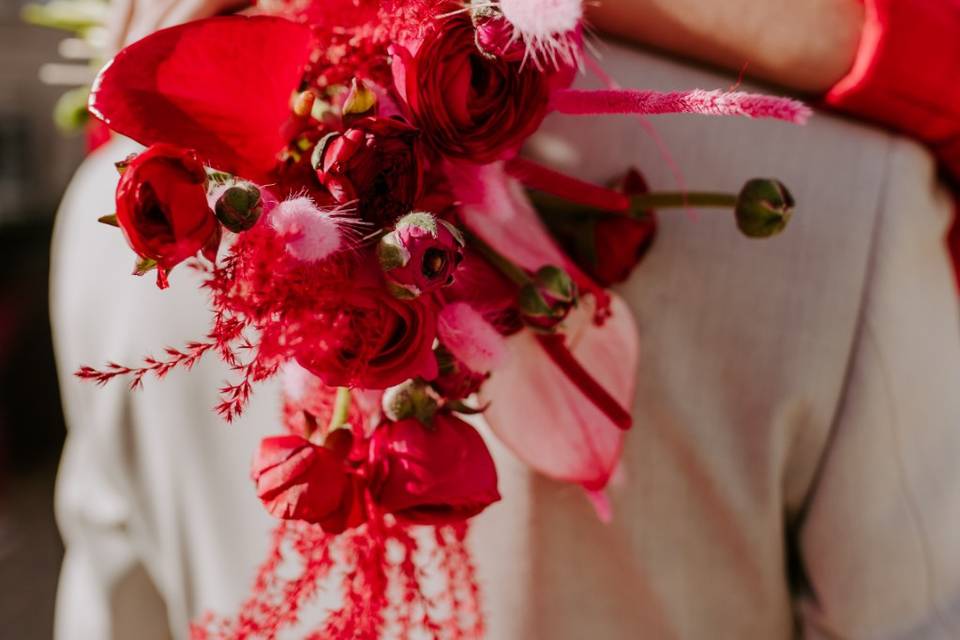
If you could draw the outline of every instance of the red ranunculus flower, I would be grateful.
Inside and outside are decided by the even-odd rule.
[[[204,166],[195,151],[166,144],[156,144],[130,161],[123,173],[116,192],[117,221],[131,247],[141,257],[156,261],[160,270],[159,282],[163,285],[165,273],[184,260],[203,250],[208,259],[215,260],[222,229],[208,203],[206,185],[207,178]]]
[[[487,57],[476,46],[474,28],[467,12],[456,10],[440,20],[423,37],[405,47],[392,47],[394,82],[416,125],[421,129],[425,142],[438,153],[446,157],[466,159],[478,163],[487,163],[512,154],[539,126],[547,112],[550,87],[550,75],[538,71],[532,63],[521,67],[521,62]]]
[[[310,317],[300,322],[298,344],[295,357],[300,365],[318,377],[328,386],[344,386],[368,389],[384,389],[415,377],[433,379],[437,374],[437,363],[432,348],[436,335],[436,311],[432,300],[398,300],[382,286],[359,285],[336,300],[337,307],[318,310]]]
[[[494,462],[481,436],[467,423],[449,414],[438,414],[430,427],[413,418],[379,426],[371,440],[369,462],[372,494],[376,503],[385,510],[409,522],[428,524],[441,524],[460,521],[473,516],[500,499]]]
[[[318,524],[328,533],[339,533],[366,520],[362,481],[350,472],[345,461],[333,451],[295,435],[267,437],[262,441],[254,462],[252,475],[257,487],[257,494],[270,514],[280,519],[299,520]]]
[[[337,202],[342,204],[355,201],[360,218],[382,225],[391,223],[396,218],[409,212],[421,189],[422,173],[417,129],[397,119],[380,117],[366,117],[355,122],[344,132],[330,134],[319,143],[314,162],[318,178]]]

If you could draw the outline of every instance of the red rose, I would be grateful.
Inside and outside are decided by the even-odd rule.
[[[116,193],[117,221],[129,245],[141,257],[155,261],[161,271],[161,287],[165,273],[184,260],[193,256],[202,250],[209,259],[214,260],[222,231],[207,201],[206,171],[196,152],[167,144],[156,144],[130,161],[123,172]]]
[[[399,301],[382,287],[360,285],[337,299],[337,307],[317,311],[310,317],[300,323],[299,344],[296,348],[296,360],[303,367],[318,377],[328,386],[345,386],[366,389],[385,389],[417,376],[430,380],[437,375],[437,364],[432,348],[436,335],[436,312],[433,301],[421,299]]]
[[[363,488],[360,479],[350,472],[344,460],[331,450],[314,444],[296,435],[268,437],[262,441],[254,462],[253,478],[256,483],[258,496],[272,515],[280,519],[301,520],[318,524],[328,533],[339,533],[364,521]]]
[[[375,502],[385,510],[409,522],[427,524],[441,524],[459,521],[473,516],[500,499],[494,462],[481,436],[469,424],[451,415],[438,413],[430,427],[413,418],[382,425],[374,432],[370,447],[370,465],[371,491]]]
[[[343,133],[331,133],[318,143],[314,157],[314,164],[319,180],[339,204],[356,201],[359,215],[364,219],[379,224],[388,224],[396,218],[409,212],[420,192],[422,177],[422,168],[419,156],[418,130],[399,120],[381,117],[366,117],[355,122]]]
[[[453,11],[450,15],[436,21],[433,29],[406,48],[392,47],[394,82],[416,125],[421,129],[425,142],[438,153],[446,157],[466,159],[478,163],[487,163],[512,154],[539,126],[547,112],[551,76],[539,71],[531,64],[485,56],[476,46],[474,29],[467,11]]]

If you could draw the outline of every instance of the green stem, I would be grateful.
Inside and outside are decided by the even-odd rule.
[[[479,251],[492,264],[502,273],[515,284],[521,287],[533,282],[529,275],[520,267],[498,252],[492,247],[470,231],[465,231],[464,235],[467,237],[468,244]]]
[[[734,194],[707,192],[655,192],[630,196],[630,207],[624,211],[606,211],[568,201],[553,195],[531,190],[528,194],[531,200],[541,213],[572,215],[594,214],[621,215],[637,218],[644,216],[646,211],[685,207],[700,208],[722,208],[731,209],[736,206],[738,197]]]
[[[344,426],[348,421],[351,402],[351,393],[349,388],[345,387],[338,387],[336,394],[334,405],[327,433],[328,434]]]

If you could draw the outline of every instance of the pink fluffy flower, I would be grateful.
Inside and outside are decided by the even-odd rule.
[[[269,222],[272,228],[285,239],[287,252],[296,259],[306,262],[319,262],[344,248],[346,243],[342,229],[342,215],[338,216],[338,212],[324,210],[318,207],[310,197],[302,196],[282,201],[269,214]]]

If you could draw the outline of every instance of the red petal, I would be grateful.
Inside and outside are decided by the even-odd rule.
[[[264,181],[286,141],[280,130],[290,116],[290,95],[297,88],[313,42],[309,28],[281,18],[228,16],[194,22],[159,31],[125,48],[100,72],[90,98],[90,111],[114,130],[146,145],[163,142],[196,149],[211,166],[254,180]]]

